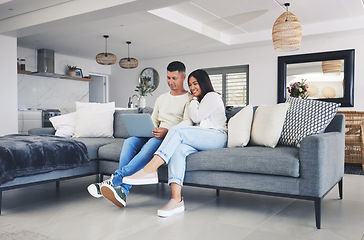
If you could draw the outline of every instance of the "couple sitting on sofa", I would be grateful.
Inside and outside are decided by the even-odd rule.
[[[204,70],[195,70],[188,77],[188,83],[191,95],[184,89],[183,84],[185,77],[185,67],[183,63],[176,61],[169,64],[167,68],[167,82],[171,91],[158,97],[152,115],[153,122],[157,127],[153,132],[153,138],[130,137],[124,141],[119,163],[119,169],[108,179],[100,183],[95,183],[88,186],[89,193],[95,197],[104,197],[119,207],[126,207],[126,197],[132,185],[153,184],[158,182],[157,168],[164,163],[168,163],[168,183],[171,187],[172,193],[171,199],[165,206],[158,210],[158,216],[167,217],[184,211],[184,203],[181,193],[185,173],[186,157],[194,152],[225,147],[227,141],[225,107],[219,94],[215,93],[208,75]],[[192,126],[191,120],[198,126]]]

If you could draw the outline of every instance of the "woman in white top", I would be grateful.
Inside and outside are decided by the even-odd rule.
[[[226,123],[225,108],[220,95],[214,91],[212,84],[208,75],[204,70],[199,69],[194,71],[189,75],[188,80],[189,88],[192,94],[190,96],[190,116],[195,126],[184,127],[182,126],[176,126],[171,128],[150,162],[141,170],[133,175],[128,177],[124,177],[123,182],[129,184],[138,185],[158,183],[157,169],[164,163],[168,163],[168,182],[171,186],[172,192],[172,198],[165,206],[158,210],[158,215],[162,217],[167,217],[180,212],[184,212],[184,203],[181,194],[185,172],[186,160],[187,156],[198,151],[208,150],[225,147],[227,142]]]

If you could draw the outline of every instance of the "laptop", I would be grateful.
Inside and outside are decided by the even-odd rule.
[[[125,126],[130,136],[141,137],[153,137],[152,132],[152,130],[156,128],[149,114],[122,114],[120,115]]]

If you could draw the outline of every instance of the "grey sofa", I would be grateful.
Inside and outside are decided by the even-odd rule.
[[[342,198],[343,186],[344,164],[345,116],[338,113],[323,133],[306,137],[302,142],[300,148],[284,146],[279,145],[275,148],[248,145],[242,148],[226,148],[199,152],[188,156],[184,184],[194,186],[211,188],[216,189],[218,195],[220,190],[229,190],[301,199],[314,201],[317,228],[321,228],[321,208],[322,200],[331,189],[338,184],[340,198]],[[128,135],[119,115],[134,110],[124,111],[117,110],[114,115],[114,138],[77,138],[86,144],[91,161],[88,166],[19,178],[0,186],[0,198],[2,191],[18,187],[45,182],[55,181],[59,188],[59,181],[66,179],[91,175],[100,174],[101,178],[105,175],[111,175],[118,167],[119,158],[123,142]],[[160,182],[166,183],[168,179],[167,166],[162,166],[159,170],[159,176]],[[55,129],[35,129],[29,132],[33,134],[53,134]],[[226,111],[228,119],[240,109],[234,108]]]

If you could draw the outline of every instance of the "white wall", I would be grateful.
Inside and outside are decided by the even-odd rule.
[[[249,103],[254,105],[265,104],[273,104],[277,103],[277,56],[309,53],[350,49],[355,49],[355,59],[354,108],[341,108],[341,110],[364,110],[364,95],[360,93],[364,86],[364,68],[360,68],[364,63],[364,31],[359,29],[359,31],[343,32],[339,34],[327,36],[316,36],[302,39],[301,48],[299,51],[284,53],[274,52],[272,43],[254,47],[231,49],[231,50],[198,54],[147,60],[139,62],[138,68],[131,70],[122,69],[117,65],[112,66],[112,74],[110,80],[110,100],[115,101],[117,106],[126,108],[128,97],[135,93],[134,90],[138,82],[138,78],[141,71],[146,67],[153,67],[159,72],[161,80],[160,85],[153,96],[147,96],[147,105],[152,107],[158,95],[169,90],[165,80],[166,78],[166,67],[168,63],[174,60],[179,60],[185,63],[187,68],[187,74],[192,71],[198,68],[206,68],[249,64]]]
[[[75,101],[89,101],[89,82],[87,81],[72,80],[31,75],[18,74],[18,100],[19,104],[24,105],[28,108],[46,108],[50,109],[69,108],[75,108]],[[97,64],[95,60],[81,58],[55,53],[54,59],[55,65],[55,73],[60,74],[66,74],[67,70],[66,65],[76,66],[82,69],[83,76],[87,76],[91,73],[110,75],[111,73],[111,67]],[[37,72],[37,49],[32,49],[18,47],[18,58],[24,58],[26,62],[26,71]]]
[[[0,136],[8,134],[14,134],[18,132],[17,92],[17,58],[17,40],[16,38],[0,35],[0,73],[1,71],[0,80]]]

